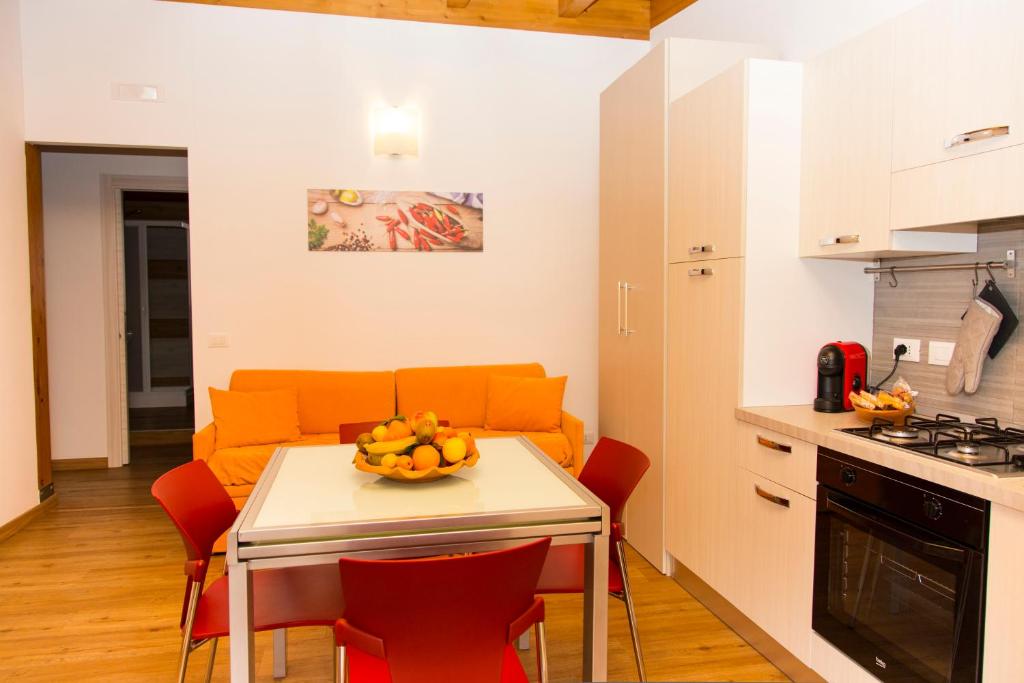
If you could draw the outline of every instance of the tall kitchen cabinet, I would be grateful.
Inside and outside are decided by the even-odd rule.
[[[664,544],[664,460],[666,429],[665,375],[666,371],[667,212],[668,114],[669,102],[747,57],[765,54],[765,49],[754,45],[668,38],[602,92],[600,138],[599,331],[599,434],[625,441],[646,452],[653,464],[632,496],[626,512],[626,540],[654,565],[666,573],[670,567]]]
[[[870,339],[872,315],[872,283],[857,264],[838,261],[810,261],[799,258],[802,64],[749,58],[672,102],[669,114],[669,185],[667,384],[667,438],[665,452],[665,535],[668,554],[738,608],[761,606],[751,591],[787,591],[787,576],[774,573],[767,585],[751,587],[747,579],[752,566],[771,560],[751,553],[750,529],[766,529],[774,539],[798,538],[813,523],[814,505],[805,492],[792,492],[792,514],[778,515],[764,497],[769,489],[776,495],[784,489],[760,478],[738,454],[750,447],[734,412],[738,406],[809,404],[814,395],[815,358],[821,345],[836,339]],[[805,642],[793,640],[793,653],[805,654]],[[772,632],[789,633],[789,621]],[[782,545],[767,550],[785,554]]]

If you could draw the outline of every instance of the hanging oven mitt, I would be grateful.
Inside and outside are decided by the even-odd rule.
[[[969,394],[974,394],[978,389],[985,357],[1002,320],[1002,314],[988,302],[976,298],[971,303],[963,320],[950,363],[947,369],[946,384],[947,391],[951,396],[964,391]]]
[[[1019,322],[1015,313],[994,281],[988,280],[978,297],[995,307],[1002,315],[1002,320],[994,337],[988,351],[989,358],[995,358],[1017,327]]]

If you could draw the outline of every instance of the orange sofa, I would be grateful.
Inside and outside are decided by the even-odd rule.
[[[240,391],[252,391],[297,388],[301,439],[295,442],[216,449],[216,427],[212,422],[193,436],[193,458],[206,461],[240,510],[275,449],[281,445],[296,446],[338,443],[338,424],[381,420],[395,414],[410,414],[418,410],[433,410],[455,428],[481,438],[512,435],[521,433],[484,430],[488,379],[491,374],[528,377],[545,377],[543,365],[531,364],[413,368],[379,372],[318,371],[300,370],[238,370],[232,374],[229,389]],[[575,476],[582,468],[583,422],[563,410],[560,432],[525,432],[526,436],[550,457]]]

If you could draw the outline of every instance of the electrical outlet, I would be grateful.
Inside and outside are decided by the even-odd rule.
[[[229,346],[229,336],[225,333],[210,333],[208,336],[208,348],[225,348]]]
[[[928,348],[928,364],[940,366],[949,366],[953,351],[956,345],[955,342],[934,341],[930,341]]]
[[[917,339],[912,339],[894,338],[892,348],[895,349],[898,345],[902,344],[906,346],[908,350],[906,354],[900,359],[904,362],[920,362],[920,351],[921,341]]]
[[[595,436],[594,432],[588,431],[584,433],[584,444],[591,445],[589,444],[594,444],[595,440]]]

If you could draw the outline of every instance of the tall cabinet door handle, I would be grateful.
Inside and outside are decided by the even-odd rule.
[[[785,453],[792,453],[792,446],[787,444],[783,444],[759,435],[756,438],[758,444],[764,447]]]
[[[990,138],[1009,135],[1011,128],[1007,125],[1002,126],[995,126],[962,133],[954,136],[945,142],[945,148],[949,149],[960,145]]]
[[[622,334],[625,336],[629,336],[637,331],[630,328],[629,321],[629,305],[630,291],[635,289],[635,285],[631,285],[627,280],[622,283],[622,289],[624,293],[623,320]]]
[[[761,489],[756,483],[754,487],[756,495],[766,500],[775,504],[786,508],[790,507],[790,500],[770,493]]]
[[[621,336],[623,332],[622,315],[622,298],[623,282],[618,280],[617,285],[617,335]]]
[[[845,244],[860,243],[860,234],[853,234],[851,235],[847,235],[827,236],[820,239],[818,243],[820,247],[831,246]]]

